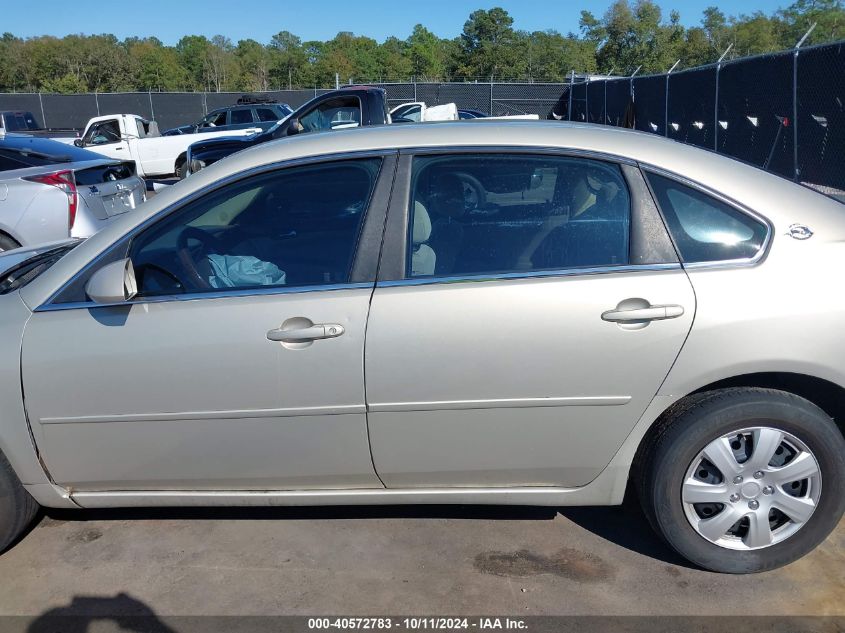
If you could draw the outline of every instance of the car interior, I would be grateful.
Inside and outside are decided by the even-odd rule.
[[[415,161],[412,201],[412,222],[409,269],[412,276],[470,274],[568,268],[625,264],[628,260],[628,230],[630,219],[630,199],[619,168],[614,165],[580,159],[507,156],[421,157]]]
[[[211,194],[182,209],[136,238],[130,250],[138,281],[139,296],[149,296],[201,292],[223,287],[302,286],[347,282],[361,223],[382,161],[375,158],[292,168],[252,177]]]

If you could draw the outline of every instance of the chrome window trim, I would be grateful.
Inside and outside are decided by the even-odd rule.
[[[118,244],[125,241],[128,249],[133,239],[151,225],[202,197],[240,180],[279,169],[297,167],[312,164],[375,157],[383,157],[397,154],[397,149],[385,149],[344,152],[336,154],[321,154],[284,160],[257,166],[229,175],[189,194],[163,209],[130,230],[111,243],[69,278],[39,306],[32,312],[41,312],[64,308],[54,307],[53,301],[69,286],[99,263]],[[90,307],[90,305],[106,305],[89,302],[74,302],[66,304],[55,304],[55,306],[72,305],[79,307]],[[279,287],[283,290],[291,290],[299,288]],[[133,302],[124,302],[116,305],[127,305]],[[179,297],[183,295],[169,295],[166,297]],[[328,289],[328,285],[319,287]],[[202,293],[194,293],[195,297]],[[237,291],[231,291],[228,296]]]
[[[372,289],[375,282],[364,282],[287,287],[283,286],[263,287],[249,289],[219,290],[197,293],[190,293],[174,295],[164,295],[153,297],[141,297],[127,301],[110,303],[98,303],[91,301],[50,304],[43,304],[32,312],[45,312],[80,309],[108,308],[150,304],[230,298],[256,297],[263,296],[357,289]]]
[[[468,274],[453,276],[419,277],[397,280],[377,281],[376,288],[459,283],[546,278],[570,277],[603,274],[638,272],[650,272],[670,270],[681,270],[683,266],[679,263],[663,263],[661,264],[642,264],[561,269],[555,270],[528,271],[504,273],[488,273]]]
[[[664,177],[696,190],[729,206],[738,212],[747,216],[765,226],[766,232],[763,242],[754,257],[701,262],[684,262],[679,250],[675,244],[683,268],[692,270],[701,269],[743,267],[754,266],[762,262],[768,254],[774,233],[773,225],[768,218],[731,198],[702,184],[674,172],[645,163],[640,163],[640,168],[644,174],[646,182],[661,216],[665,215],[658,201],[648,177],[649,172]],[[668,228],[665,217],[662,218],[674,245],[674,240]]]
[[[588,158],[601,161],[638,166],[637,161],[629,157],[600,151],[555,146],[505,145],[440,145],[442,146],[403,147],[398,150],[401,155],[409,154],[416,155],[449,154],[479,153],[544,154],[582,158]]]

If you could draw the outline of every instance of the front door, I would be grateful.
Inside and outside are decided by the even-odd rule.
[[[677,261],[649,262],[631,227],[640,220],[629,184],[618,164],[555,155],[469,154],[415,156],[410,173],[405,274],[378,283],[372,302],[366,352],[367,397],[373,458],[377,471],[387,487],[454,486],[581,486],[592,480],[611,459],[650,402],[675,359],[690,328],[695,306],[691,285]]]
[[[129,250],[141,292],[134,301],[114,306],[57,302],[32,316],[23,343],[23,383],[30,422],[46,466],[56,482],[75,490],[381,488],[373,471],[367,437],[363,369],[364,332],[373,283],[353,278],[356,246],[374,189],[392,178],[392,160],[375,157],[296,166],[244,178],[205,195],[161,219],[133,238]]]
[[[128,142],[120,129],[120,121],[116,119],[108,119],[92,124],[83,138],[83,146],[107,157],[125,160],[131,159]]]

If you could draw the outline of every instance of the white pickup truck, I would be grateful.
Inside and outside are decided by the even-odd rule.
[[[144,177],[176,175],[184,178],[186,167],[186,153],[188,146],[197,141],[197,135],[185,135],[161,136],[156,122],[133,114],[102,115],[89,120],[81,137],[72,141],[75,145],[112,158],[135,160],[138,175]],[[262,131],[258,127],[235,130],[228,130],[217,132],[204,132],[201,136],[205,139],[221,136],[244,136]]]

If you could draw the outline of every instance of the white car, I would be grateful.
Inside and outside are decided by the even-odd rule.
[[[130,160],[107,159],[95,153],[50,139],[18,134],[0,134],[0,251],[74,237],[88,237],[97,232],[114,218],[134,209],[146,199],[145,182],[136,175],[135,164]]]

